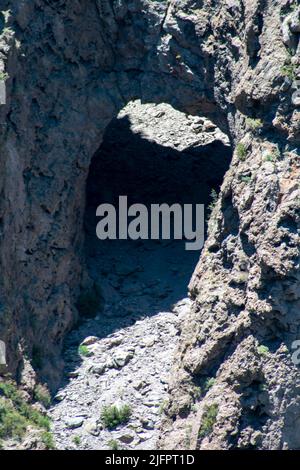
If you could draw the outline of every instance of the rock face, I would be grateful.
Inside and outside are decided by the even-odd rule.
[[[75,304],[80,292],[91,287],[84,268],[82,224],[85,204],[85,186],[91,158],[99,147],[107,125],[129,101],[139,98],[144,102],[165,102],[186,113],[206,116],[227,133],[236,151],[211,220],[209,237],[190,286],[194,304],[183,325],[167,417],[162,433],[161,446],[184,448],[299,448],[299,373],[291,358],[292,341],[299,339],[299,151],[300,133],[298,77],[299,73],[299,10],[291,0],[207,0],[203,1],[97,0],[24,0],[16,2],[1,0],[0,63],[1,80],[6,79],[7,104],[1,107],[0,236],[1,282],[0,337],[6,342],[9,370],[22,376],[22,357],[29,357],[36,372],[53,384],[57,382],[61,369],[60,351],[63,338],[77,318]],[[195,387],[202,387],[201,399],[195,399]]]

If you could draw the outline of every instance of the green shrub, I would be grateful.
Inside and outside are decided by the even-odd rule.
[[[44,430],[49,431],[50,427],[50,421],[48,417],[43,415],[24,400],[17,388],[12,382],[1,382],[0,385],[0,410],[0,439],[6,439],[10,438],[17,439],[21,439],[25,433],[27,428],[29,425],[44,429]]]
[[[204,384],[204,389],[206,393],[210,388],[212,388],[216,381],[216,379],[212,377],[211,378],[207,378]]]
[[[13,406],[3,399],[0,399],[0,439],[14,438],[15,439],[21,439],[25,433],[28,425],[27,419],[15,410]]]
[[[192,431],[192,427],[190,424],[186,429],[184,443],[185,449],[189,449],[191,444],[191,437]]]
[[[115,440],[113,439],[108,442],[108,447],[112,450],[120,450],[119,445],[119,443]]]
[[[127,405],[118,406],[114,405],[110,405],[112,406],[107,406],[103,407],[101,414],[101,418],[104,425],[107,429],[112,429],[116,427],[121,424],[124,424],[128,422],[131,415],[131,408]]]
[[[274,162],[277,161],[277,158],[275,154],[269,153],[271,154],[266,154],[264,157],[264,161],[270,162]]]
[[[247,155],[247,151],[245,146],[244,144],[240,142],[237,146],[236,149],[237,155],[240,160],[243,161],[245,160]]]
[[[292,64],[288,64],[281,67],[280,71],[282,75],[287,77],[291,80],[295,80],[296,76],[296,70],[294,65]]]
[[[0,75],[0,81],[6,81],[9,77],[10,76],[6,73],[4,72],[1,72]]]
[[[51,396],[49,392],[45,387],[41,385],[37,385],[35,388],[34,392],[34,396],[35,400],[39,402],[46,408],[47,408],[50,406],[51,402]]]
[[[198,437],[201,438],[205,437],[211,434],[214,424],[215,424],[218,412],[218,406],[217,404],[213,404],[211,405],[206,407],[202,416],[202,420],[200,429],[199,430]]]
[[[81,356],[85,357],[89,357],[93,355],[94,354],[90,351],[89,350],[87,346],[85,345],[80,345],[78,349],[78,354]]]
[[[269,349],[268,347],[264,345],[260,345],[260,347],[259,345],[257,349],[258,353],[258,354],[263,355],[267,355],[269,353]]]
[[[283,16],[285,16],[289,14],[297,9],[297,4],[295,1],[295,3],[288,5],[284,5],[281,9],[281,11],[280,11]]]
[[[44,445],[45,445],[46,449],[50,450],[54,450],[55,448],[55,444],[53,436],[51,433],[51,432],[46,431],[41,434],[41,440]]]
[[[0,394],[13,401],[13,402],[18,400],[20,399],[20,395],[18,391],[16,386],[13,383],[9,382],[0,382]]]
[[[240,176],[240,181],[241,181],[248,184],[251,182],[251,176],[244,176],[246,175],[242,176],[244,175]]]
[[[195,399],[199,399],[202,395],[202,391],[201,387],[197,386],[194,387],[193,395]]]
[[[77,446],[79,446],[81,443],[81,437],[79,436],[74,436],[73,439],[74,444]]]
[[[262,128],[263,127],[263,123],[261,119],[246,118],[246,124],[249,129],[253,131],[255,131]]]
[[[28,420],[28,424],[34,424],[49,431],[50,427],[50,419],[35,409],[23,399],[20,393],[17,388],[13,383],[9,382],[0,382],[0,393],[12,402],[13,408],[23,417]]]
[[[168,400],[164,400],[159,406],[158,410],[158,414],[161,415],[165,412],[166,409],[168,404]]]

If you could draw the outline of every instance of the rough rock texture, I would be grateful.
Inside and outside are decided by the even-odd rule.
[[[7,73],[7,104],[0,109],[1,129],[0,208],[1,240],[1,337],[8,345],[9,369],[22,375],[22,357],[31,357],[34,369],[53,383],[57,381],[61,367],[59,355],[64,334],[76,320],[75,301],[81,288],[89,286],[83,268],[83,233],[84,191],[90,160],[100,144],[106,126],[126,103],[135,98],[150,102],[166,102],[185,112],[207,116],[227,132],[234,146],[240,141],[211,222],[210,235],[191,285],[194,306],[183,327],[167,422],[161,446],[212,448],[300,448],[298,370],[292,363],[289,352],[293,340],[298,339],[299,291],[299,158],[300,125],[297,76],[299,72],[299,13],[295,2],[288,0],[172,0],[167,2],[144,0],[73,0],[33,0],[7,1],[1,0],[0,71]],[[217,378],[206,396],[191,407],[193,385],[208,376]],[[269,347],[268,352],[257,353],[260,343]],[[207,425],[209,411],[215,426]],[[192,427],[187,444],[186,425]],[[218,414],[212,407],[218,403]]]
[[[124,321],[117,317],[91,320],[80,330],[81,336],[85,332],[92,331],[104,337],[88,337],[81,343],[87,346],[91,357],[85,357],[78,368],[73,368],[76,364],[78,337],[72,335],[69,339],[69,346],[67,350],[67,360],[70,382],[57,393],[57,402],[49,412],[53,422],[52,430],[58,449],[89,449],[93,450],[110,449],[111,441],[115,441],[120,449],[156,449],[164,407],[168,400],[168,386],[170,370],[177,342],[176,338],[177,326],[189,306],[189,298],[179,303],[175,313],[168,312],[158,313],[147,318],[135,321],[133,326],[124,328]],[[128,422],[117,426],[112,430],[105,428],[101,416],[104,406],[125,406],[130,406],[131,413]],[[121,330],[111,335],[107,333],[115,328],[117,322]],[[131,294],[131,306],[134,310],[134,294]],[[76,444],[76,436],[81,440]]]

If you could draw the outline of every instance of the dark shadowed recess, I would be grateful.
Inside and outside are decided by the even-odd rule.
[[[188,296],[187,287],[192,274],[202,252],[185,250],[185,240],[110,240],[100,241],[96,235],[96,225],[99,220],[96,216],[96,208],[103,203],[110,203],[117,206],[119,195],[128,195],[128,205],[139,203],[148,206],[153,203],[206,204],[206,220],[209,214],[208,206],[212,200],[211,196],[212,190],[218,192],[230,163],[232,153],[231,148],[220,141],[215,141],[207,145],[191,147],[181,151],[147,140],[141,135],[132,132],[129,119],[125,118],[113,120],[107,129],[102,145],[92,159],[86,189],[86,207],[84,219],[86,262],[90,278],[94,281],[94,289],[82,295],[78,306],[81,314],[79,325],[70,333],[65,343],[65,356],[67,373],[77,367],[81,360],[77,353],[78,346],[86,336],[94,335],[103,338],[118,330],[133,324],[138,320],[171,310],[174,304]]]
[[[158,269],[148,266],[154,279],[158,274],[163,286],[164,279],[170,277],[169,265],[163,262],[162,253],[166,246],[174,245],[173,255],[178,257],[178,262],[180,266],[181,276],[174,279],[172,293],[159,301],[157,307],[160,312],[187,295],[187,285],[200,255],[200,251],[185,251],[185,241],[163,241],[139,240],[99,241],[96,236],[96,225],[99,220],[95,216],[97,206],[102,203],[111,203],[117,207],[119,195],[128,195],[128,204],[141,203],[149,207],[153,203],[205,204],[207,220],[212,190],[218,192],[231,160],[231,148],[220,141],[215,141],[208,145],[188,148],[183,151],[159,145],[131,131],[129,119],[125,118],[113,120],[106,132],[102,146],[92,159],[87,184],[87,196],[85,220],[86,240],[86,257],[91,277],[98,281],[101,265],[108,276],[117,268],[106,263],[111,255],[115,254],[114,264],[123,261],[117,257],[123,252],[132,252],[133,257],[138,249],[153,251],[152,261]],[[146,264],[143,269],[148,269]]]

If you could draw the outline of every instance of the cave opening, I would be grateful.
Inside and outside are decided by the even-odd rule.
[[[93,431],[87,435],[84,427],[77,429],[84,449],[108,449],[112,438],[126,444],[127,448],[146,450],[157,448],[163,406],[168,402],[168,385],[174,359],[179,342],[182,320],[189,311],[192,301],[188,296],[188,284],[201,254],[200,250],[193,251],[185,250],[186,239],[115,239],[99,240],[96,234],[98,219],[96,211],[100,204],[110,204],[117,208],[119,196],[127,196],[128,204],[143,204],[146,208],[153,204],[204,204],[206,208],[205,219],[209,214],[208,206],[212,201],[212,191],[218,192],[231,158],[231,148],[227,137],[206,118],[188,116],[177,111],[167,104],[143,104],[138,101],[128,104],[107,128],[102,144],[91,160],[86,187],[86,205],[84,219],[86,267],[93,286],[81,299],[81,320],[65,341],[65,381],[56,397],[56,404],[50,413],[58,446],[72,448],[73,430],[66,429],[61,416],[74,416],[74,398],[76,402],[76,422],[80,426],[86,416],[92,417],[88,424]],[[130,415],[129,424],[123,423],[123,431],[118,427],[95,432],[95,417],[99,416],[100,408],[102,420],[105,410],[126,409]],[[89,302],[97,307],[87,316]],[[92,291],[95,295],[89,300]]]
[[[133,323],[139,319],[154,315],[159,312],[170,311],[175,304],[187,297],[187,286],[201,254],[199,250],[189,251],[185,249],[185,240],[164,239],[154,240],[99,240],[96,235],[97,220],[96,211],[99,204],[108,203],[117,208],[120,195],[127,196],[128,204],[144,204],[147,208],[152,204],[193,204],[205,204],[205,221],[209,217],[209,205],[212,201],[213,195],[218,192],[225,173],[229,166],[232,154],[228,139],[217,127],[205,118],[185,115],[166,104],[156,105],[152,104],[142,105],[139,100],[128,104],[107,128],[102,144],[92,159],[86,189],[86,206],[84,222],[85,234],[85,254],[89,275],[100,289],[103,300],[103,308],[101,318],[113,320],[111,330]]]

